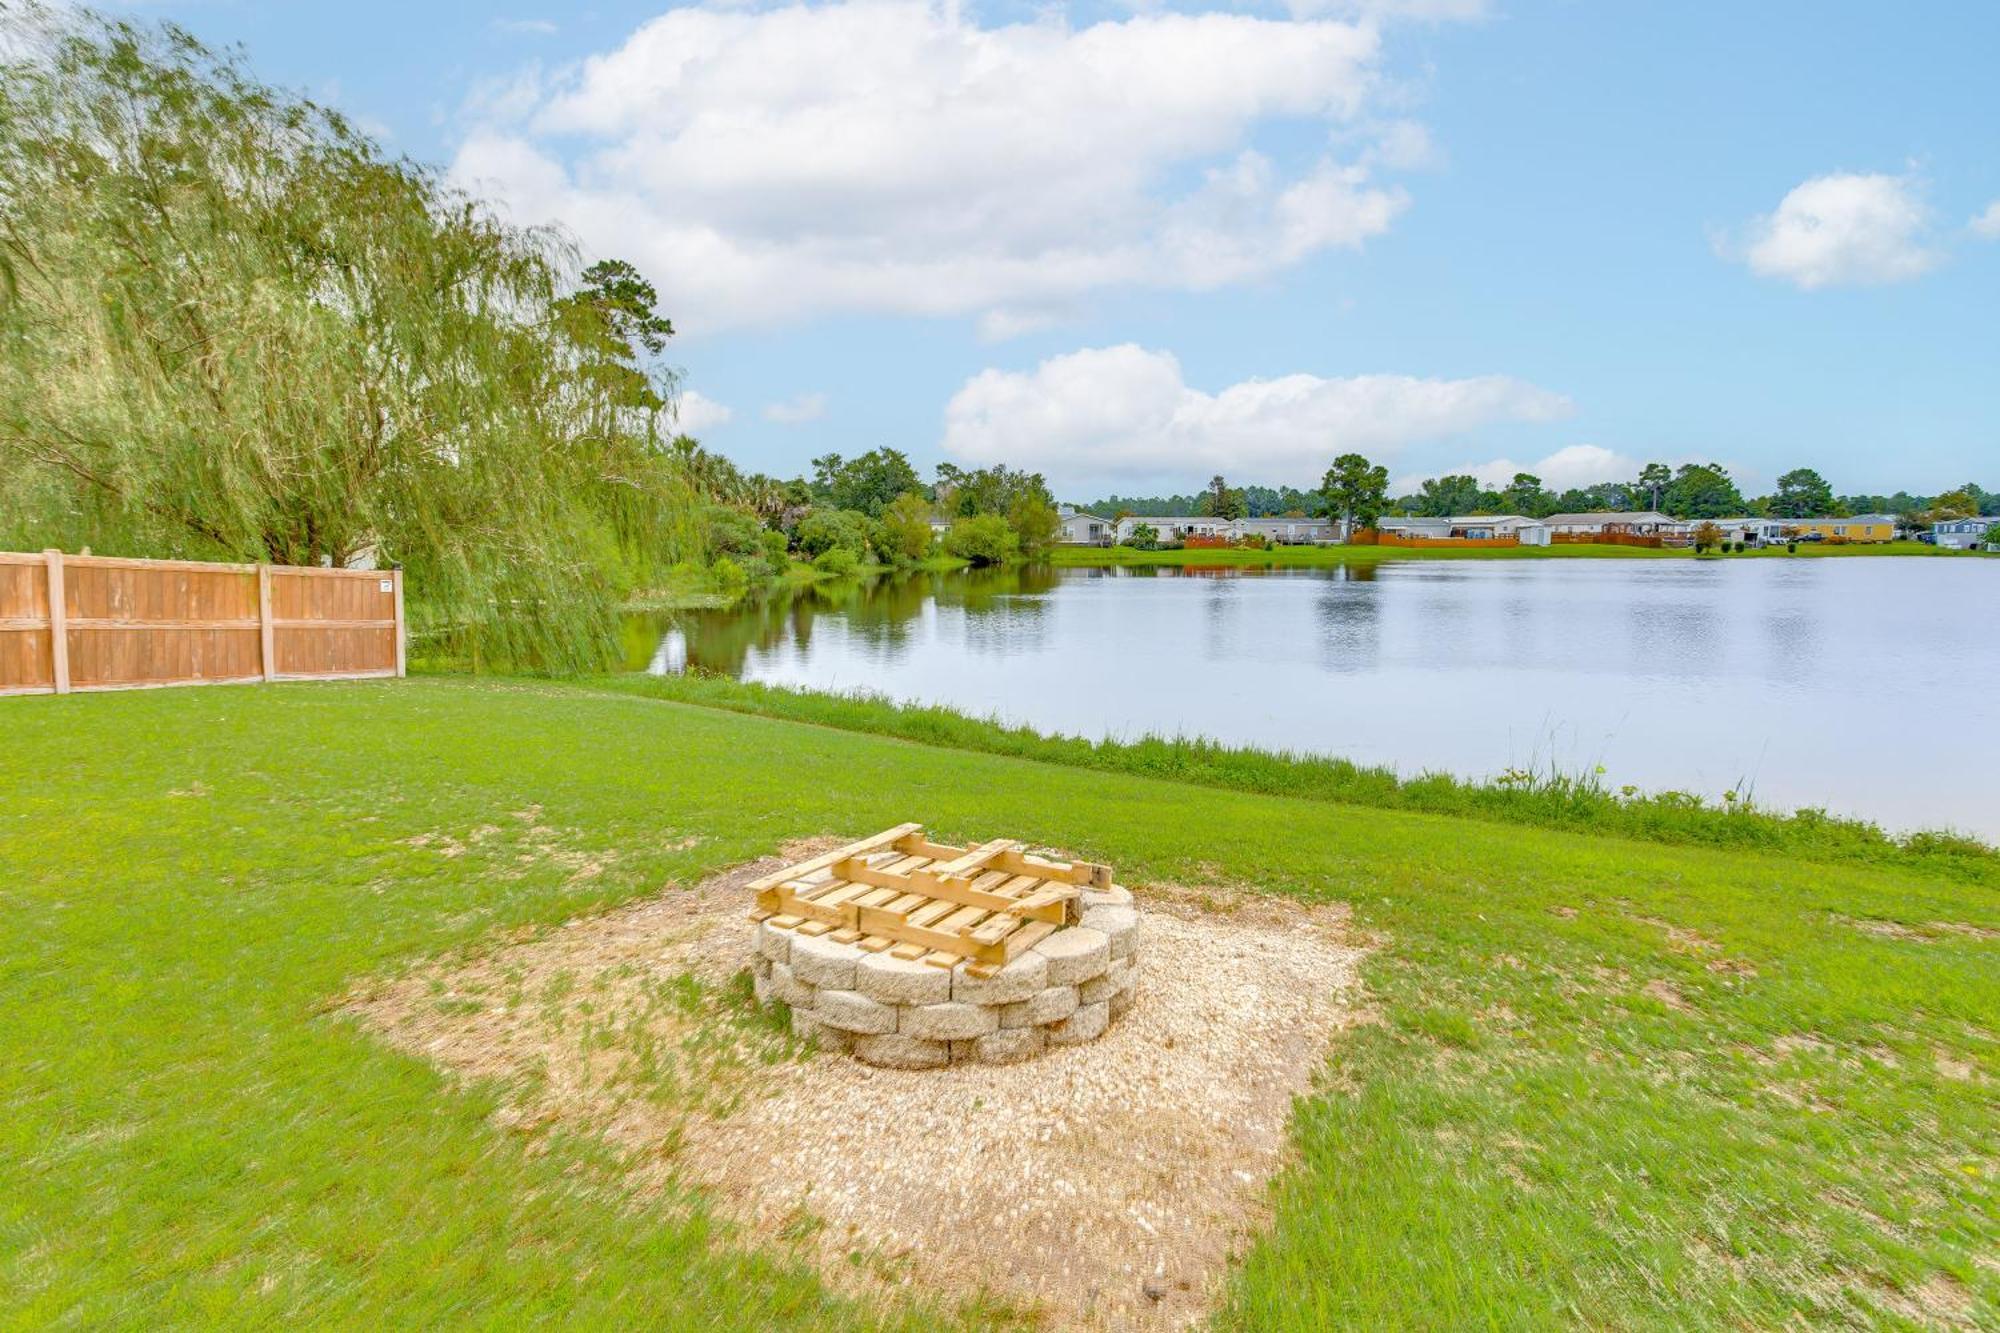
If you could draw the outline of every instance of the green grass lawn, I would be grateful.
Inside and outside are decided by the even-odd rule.
[[[1316,1093],[1296,1108],[1293,1163],[1273,1186],[1274,1222],[1236,1267],[1219,1322],[1238,1327],[1721,1327],[2000,1319],[1994,1092],[2000,1073],[2000,901],[1947,860],[1874,863],[1690,846],[1164,781],[710,709],[603,687],[435,678],[385,683],[194,689],[0,701],[0,1096],[0,1299],[12,1324],[654,1325],[757,1328],[994,1323],[993,1309],[864,1308],[829,1295],[808,1271],[742,1249],[696,1194],[632,1197],[607,1152],[580,1137],[495,1123],[496,1088],[453,1089],[429,1065],[383,1048],[335,1009],[355,982],[687,881],[808,834],[861,832],[918,817],[947,837],[1024,835],[1117,864],[1125,881],[1231,882],[1305,900],[1344,900],[1379,946],[1365,972],[1374,1021],[1336,1039]]]

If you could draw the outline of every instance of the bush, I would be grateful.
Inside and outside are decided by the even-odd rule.
[[[741,558],[759,556],[764,552],[764,528],[754,517],[745,511],[727,505],[709,505],[703,510],[702,521],[707,549],[715,554]]]
[[[860,565],[860,558],[850,549],[844,546],[832,546],[820,553],[813,561],[814,567],[823,573],[838,577],[852,576]]]
[[[912,562],[922,559],[929,551],[933,538],[930,522],[930,503],[920,494],[911,491],[899,497],[884,509],[879,525],[880,531],[877,550],[888,558],[899,562]]]
[[[709,570],[709,577],[718,590],[733,595],[740,594],[748,585],[749,577],[744,567],[728,556],[721,556],[714,561]]]
[[[774,569],[783,569],[788,562],[789,543],[782,532],[767,530],[762,534],[761,540],[764,560]]]
[[[1060,533],[1060,518],[1055,508],[1037,495],[1024,493],[1009,506],[1007,522],[1015,534],[1018,551],[1029,556],[1040,556],[1054,545]]]
[[[1134,525],[1127,543],[1132,548],[1140,550],[1153,550],[1159,546],[1159,537],[1158,530],[1150,524],[1140,523]]]
[[[833,549],[844,549],[852,555],[856,565],[867,551],[872,523],[857,511],[818,509],[809,513],[799,522],[796,532],[796,542],[801,552],[816,563],[820,556]]]
[[[959,519],[954,523],[944,539],[945,548],[952,555],[976,565],[990,565],[1004,563],[1015,558],[1019,551],[1019,540],[1013,528],[1001,517],[991,514]]]

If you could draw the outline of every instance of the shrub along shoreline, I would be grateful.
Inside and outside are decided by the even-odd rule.
[[[593,682],[606,688],[700,706],[899,738],[911,742],[1230,790],[1609,835],[1677,845],[1761,851],[1940,871],[1969,882],[2000,888],[2000,850],[1977,839],[1941,830],[1893,834],[1873,823],[1809,808],[1786,812],[1761,808],[1747,800],[1712,801],[1692,793],[1609,788],[1594,774],[1515,770],[1488,781],[1435,772],[1403,777],[1388,768],[1359,765],[1336,757],[1235,746],[1204,738],[1148,736],[1130,741],[1052,735],[936,705],[903,704],[861,693],[833,693],[768,686],[711,675],[602,677]]]

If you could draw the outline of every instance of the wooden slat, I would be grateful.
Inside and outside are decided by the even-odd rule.
[[[937,863],[932,868],[937,875],[944,877],[964,876],[1005,852],[1022,850],[1023,844],[1017,841],[1006,839],[996,839],[972,848],[959,857]]]
[[[998,943],[1023,924],[1023,919],[1010,913],[997,913],[971,931],[971,936],[975,941],[985,944]]]
[[[948,899],[935,899],[907,914],[906,923],[913,926],[929,926],[957,909],[960,905]]]
[[[936,928],[941,931],[960,934],[969,933],[972,928],[991,914],[990,909],[978,906],[965,906],[936,922]]]
[[[1056,925],[1046,922],[1030,922],[1006,937],[1001,946],[1006,958],[1010,960],[1025,952],[1058,929]]]
[[[54,694],[68,694],[72,686],[66,622],[66,584],[63,554],[58,550],[51,549],[44,552],[47,568],[47,598],[49,610],[50,659]]]
[[[1106,888],[1111,884],[1109,867],[1087,862],[1059,862],[1017,851],[1003,853],[990,861],[995,868],[1008,870],[1018,875],[1026,875],[1078,885]]]
[[[907,823],[819,855],[753,881],[747,887],[753,891],[769,888],[788,880],[797,878],[809,871],[827,868],[842,860],[858,857],[867,852],[891,846],[901,839],[921,832],[923,825],[915,823]]]
[[[966,853],[969,848],[932,842],[919,836],[914,836],[902,844],[902,849],[908,853],[925,855],[937,860],[950,860]]]

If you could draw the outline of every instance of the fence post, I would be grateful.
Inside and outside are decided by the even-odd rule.
[[[406,628],[403,583],[403,570],[398,566],[392,570],[394,587],[395,651],[395,674],[399,679],[406,676],[407,635]]]
[[[275,629],[272,616],[271,595],[271,570],[269,565],[260,563],[257,567],[260,635],[260,656],[263,680],[269,682],[275,678],[276,666],[274,645]]]
[[[55,694],[68,694],[71,689],[68,654],[63,555],[59,549],[48,548],[43,551],[46,565],[51,644],[51,665]]]

